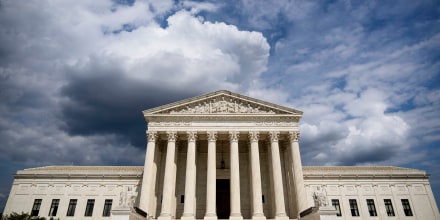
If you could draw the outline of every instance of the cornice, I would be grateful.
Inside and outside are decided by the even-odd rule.
[[[303,173],[304,179],[370,179],[390,179],[388,178],[397,179],[395,178],[404,179],[421,179],[419,178],[426,179],[431,176],[424,171],[415,169],[399,167],[389,166],[303,166]]]
[[[129,179],[138,178],[142,176],[143,168],[142,166],[47,166],[43,167],[31,168],[28,169],[20,170],[14,175],[15,179],[44,178],[60,178],[79,179],[83,178],[88,179],[99,179],[108,178]]]
[[[195,97],[182,100],[143,111],[144,117],[160,114],[174,115],[175,114],[179,115],[188,113],[192,114],[196,113],[209,114],[217,114],[222,115],[223,112],[231,113],[235,112],[244,115],[249,114],[254,115],[265,114],[263,115],[280,114],[284,114],[295,115],[301,117],[302,112],[298,110],[260,100],[239,94],[224,90],[220,90],[218,91]],[[212,104],[220,104],[220,108],[210,105]],[[229,106],[222,106],[224,103]],[[226,107],[231,107],[231,109]]]
[[[143,173],[143,166],[47,166],[45,167],[39,167],[20,170],[14,175],[15,179],[45,179],[49,178],[54,179],[140,179]],[[322,179],[405,179],[428,179],[430,175],[421,170],[400,167],[388,166],[303,166],[303,175],[305,180]]]

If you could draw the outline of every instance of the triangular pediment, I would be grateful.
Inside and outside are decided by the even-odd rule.
[[[294,115],[302,115],[302,112],[297,110],[267,102],[242,95],[224,90],[219,91],[187,99],[150,109],[143,111],[144,115],[179,115],[198,114],[196,115],[204,114],[246,114],[269,115],[280,114],[287,115],[285,114]]]

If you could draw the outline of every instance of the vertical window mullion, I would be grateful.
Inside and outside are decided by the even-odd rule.
[[[48,215],[51,216],[56,216],[59,204],[59,199],[53,199],[51,205],[50,210]]]
[[[338,199],[332,199],[332,204],[336,210],[337,211],[336,215],[338,216],[342,216],[341,210],[340,208],[340,204]]]
[[[402,199],[401,202],[402,202],[403,210],[404,210],[405,216],[413,216],[413,214],[410,206],[409,201],[408,199]]]
[[[94,207],[94,204],[95,200],[93,199],[89,199],[88,198],[85,212],[85,216],[92,216]]]
[[[367,205],[370,216],[377,216],[377,212],[375,207],[374,200],[372,199],[367,199]]]
[[[357,204],[356,199],[349,199],[350,208],[352,216],[359,216],[359,213]]]
[[[31,212],[31,216],[38,216],[39,214],[40,206],[41,208],[42,199],[35,199],[34,202]]]
[[[77,199],[70,199],[68,208],[66,216],[74,216],[75,211],[77,203]]]
[[[395,216],[394,210],[392,204],[391,199],[384,199],[385,206],[387,213],[388,216]]]
[[[105,217],[111,216],[110,215],[112,204],[112,200],[110,199],[106,199],[104,204],[103,215]]]

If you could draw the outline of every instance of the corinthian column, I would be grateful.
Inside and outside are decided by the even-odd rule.
[[[240,195],[240,186],[239,163],[239,150],[238,146],[239,132],[233,131],[229,132],[230,144],[230,176],[231,174],[230,181],[230,209],[231,213],[229,219],[234,220],[242,220],[243,218],[241,214]]]
[[[192,131],[187,132],[188,138],[187,156],[186,167],[185,195],[184,204],[184,212],[181,218],[183,220],[195,220],[195,199],[196,177],[196,143],[197,133]]]
[[[262,198],[261,177],[260,169],[259,148],[258,144],[259,138],[259,132],[255,131],[251,131],[253,132],[249,132],[250,147],[251,161],[251,169],[252,179],[251,177],[252,185],[252,194],[253,202],[252,200],[253,210],[252,219],[257,220],[264,220],[266,219],[263,212]]]
[[[177,132],[167,132],[168,141],[167,148],[166,158],[165,171],[163,185],[163,195],[162,200],[161,213],[158,219],[161,220],[170,220],[173,218],[172,213],[172,209],[171,204],[173,204],[173,198],[175,189],[176,175],[176,171],[175,156],[176,148]]]
[[[143,210],[149,215],[148,218],[151,218],[153,213],[152,208],[150,205],[153,197],[153,193],[155,190],[156,177],[157,167],[154,163],[155,151],[156,145],[157,133],[153,131],[147,131],[147,137],[148,141],[147,146],[145,159],[143,175],[142,180],[142,184],[140,196],[139,207]]]
[[[275,200],[275,219],[289,219],[287,215],[286,216],[284,197],[281,166],[279,148],[279,141],[278,143],[279,132],[269,132],[270,139],[271,145],[271,155],[273,179],[273,184]]]
[[[216,148],[217,132],[210,131],[207,132],[208,138],[208,147],[207,170],[207,183],[206,206],[206,213],[204,219],[207,220],[217,220],[216,209]]]
[[[293,181],[295,186],[297,210],[298,210],[297,217],[303,211],[307,208],[306,199],[306,194],[304,186],[303,177],[302,165],[301,160],[298,140],[299,142],[299,134],[298,130],[293,132],[289,132],[290,148],[289,152],[292,162],[292,164],[290,168],[293,175]]]

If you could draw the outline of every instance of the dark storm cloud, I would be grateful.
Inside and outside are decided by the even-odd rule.
[[[145,135],[146,123],[143,118],[141,111],[150,108],[155,107],[175,101],[193,96],[198,94],[189,90],[173,89],[154,82],[149,82],[141,81],[126,77],[121,68],[116,64],[98,59],[93,59],[87,67],[79,69],[70,69],[69,72],[76,72],[80,70],[81,74],[69,74],[68,83],[61,90],[61,95],[68,99],[60,104],[61,109],[60,120],[64,121],[63,129],[67,131],[70,135],[116,134],[128,139],[132,144],[138,147],[143,147],[145,144]]]
[[[354,151],[348,151],[346,155],[340,155],[335,157],[338,157],[338,163],[335,165],[347,165],[351,166],[356,165],[362,165],[375,163],[379,163],[387,160],[391,158],[397,154],[395,146],[382,146],[379,148],[371,148],[359,147],[359,149]]]

